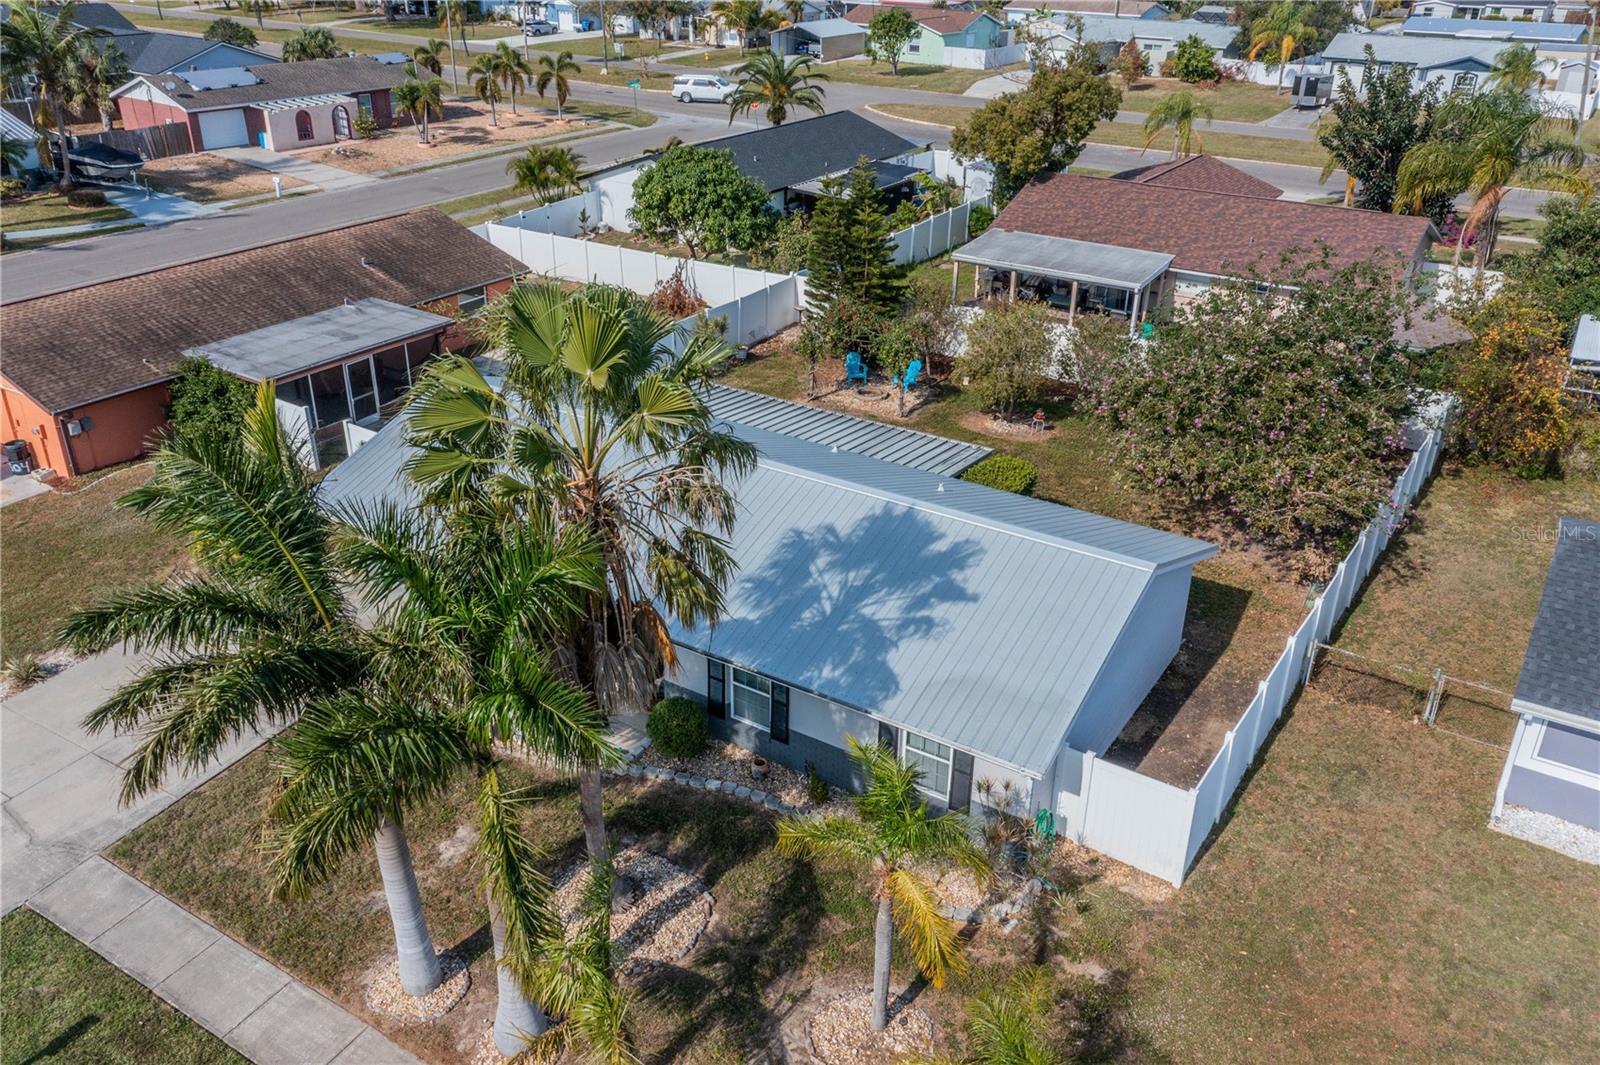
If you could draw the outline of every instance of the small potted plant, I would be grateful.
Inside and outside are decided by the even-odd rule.
[[[768,762],[762,757],[756,756],[752,759],[751,768],[752,776],[758,780],[764,780],[768,772]]]

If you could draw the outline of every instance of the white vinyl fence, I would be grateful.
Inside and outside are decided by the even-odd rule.
[[[1326,642],[1346,612],[1391,538],[1400,516],[1434,473],[1442,447],[1442,428],[1429,431],[1394,487],[1389,502],[1363,532],[1284,649],[1198,783],[1187,791],[1104,760],[1091,753],[1065,750],[1058,771],[1058,831],[1112,857],[1179,886],[1289,701],[1306,681],[1308,659],[1315,643]]]
[[[949,210],[918,222],[891,235],[895,245],[894,261],[897,266],[925,261],[961,245],[969,240],[970,215],[975,205],[989,205],[989,197],[986,195],[976,200],[969,200]]]
[[[953,68],[970,69],[988,69],[1023,62],[1027,57],[1027,46],[1020,42],[987,49],[956,47],[945,47],[945,65]]]

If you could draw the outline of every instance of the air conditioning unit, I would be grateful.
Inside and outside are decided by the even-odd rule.
[[[65,429],[68,436],[76,437],[88,431],[92,428],[92,422],[90,418],[83,418],[68,420],[65,424]]]

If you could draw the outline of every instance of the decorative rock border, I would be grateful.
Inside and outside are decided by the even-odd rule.
[[[939,909],[944,916],[959,922],[971,924],[980,924],[989,919],[1005,921],[1012,920],[1024,911],[1044,888],[1044,883],[1040,878],[1032,877],[1024,881],[1020,889],[997,902],[972,908],[941,905]],[[1006,926],[1002,931],[1010,931],[1012,927]]]
[[[608,770],[613,775],[661,781],[721,794],[746,801],[784,815],[792,815],[798,812],[797,808],[784,802],[769,792],[724,780],[659,767],[639,765],[637,760],[650,745],[650,741],[646,739],[626,752],[627,764]]]

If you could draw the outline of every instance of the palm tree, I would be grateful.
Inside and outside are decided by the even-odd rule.
[[[499,751],[508,747],[561,768],[621,764],[621,753],[606,739],[604,720],[588,696],[561,679],[546,652],[561,641],[588,598],[604,588],[604,559],[584,529],[551,530],[547,522],[506,522],[491,512],[459,513],[448,523],[414,511],[384,509],[348,512],[339,552],[368,602],[384,603],[374,632],[390,666],[378,682],[308,710],[296,732],[282,744],[284,785],[275,807],[274,860],[279,890],[298,894],[327,877],[376,827],[399,825],[406,809],[432,801],[463,774],[475,780],[480,838],[477,850],[493,940],[500,994],[495,1021],[496,1046],[509,1057],[543,1032],[548,1020],[530,1001],[545,944],[560,933],[548,882],[537,869],[541,856],[523,834],[530,798],[501,786]]]
[[[571,148],[533,145],[506,165],[506,173],[514,177],[514,189],[536,195],[542,204],[560,198],[577,185],[581,158]]]
[[[723,24],[740,31],[740,55],[744,55],[747,47],[756,36],[777,28],[779,20],[776,12],[767,8],[761,0],[713,0],[709,9],[711,15]]]
[[[789,24],[797,24],[803,19],[806,8],[806,0],[783,0],[782,6]]]
[[[103,30],[78,28],[75,23],[77,0],[66,0],[50,11],[34,3],[12,5],[7,19],[0,23],[0,70],[8,82],[16,82],[26,75],[35,77],[41,104],[55,118],[62,159],[59,187],[63,192],[72,185],[71,162],[67,155],[68,137],[65,99],[80,50],[80,43],[105,34]]]
[[[408,115],[419,130],[420,144],[430,144],[428,125],[429,117],[443,117],[442,97],[444,85],[439,77],[430,77],[425,82],[413,76],[404,81],[394,91],[395,104]]]
[[[1558,117],[1524,92],[1504,87],[1473,96],[1454,94],[1439,109],[1432,138],[1408,149],[1400,164],[1393,210],[1419,213],[1428,202],[1466,190],[1474,199],[1456,242],[1453,264],[1458,269],[1465,242],[1480,229],[1486,232],[1475,251],[1479,266],[1486,265],[1494,245],[1499,207],[1511,184],[1533,184],[1586,198],[1593,193],[1593,179],[1585,170],[1586,157],[1582,147],[1555,135]]]
[[[8,175],[15,173],[20,174],[28,154],[28,143],[17,139],[0,136],[0,171]]]
[[[614,963],[611,924],[611,902],[614,868],[609,859],[591,862],[589,879],[583,887],[578,914],[578,926],[570,937],[557,932],[540,945],[541,964],[536,970],[533,984],[535,996],[564,1021],[530,1044],[536,1061],[559,1060],[571,1050],[606,1065],[627,1065],[635,1061],[627,1026],[627,1001],[618,982]]]
[[[993,875],[985,850],[975,841],[968,818],[954,812],[931,818],[919,788],[921,773],[915,767],[901,764],[887,748],[849,738],[850,754],[865,776],[864,792],[854,800],[857,817],[785,818],[778,826],[778,850],[785,855],[804,858],[843,857],[871,868],[877,906],[872,1015],[873,1029],[885,1029],[894,927],[908,943],[921,971],[936,988],[964,967],[956,926],[941,914],[932,889],[911,866],[935,860],[961,865],[982,881]]]
[[[1186,89],[1172,93],[1160,100],[1150,109],[1143,124],[1144,140],[1143,149],[1147,150],[1164,129],[1171,127],[1173,131],[1172,159],[1203,153],[1203,145],[1195,126],[1196,120],[1203,119],[1208,123],[1213,119],[1214,111],[1211,105],[1200,102],[1192,91]]]
[[[499,80],[503,85],[510,100],[513,114],[517,113],[517,93],[524,89],[529,79],[533,77],[533,69],[526,59],[505,41],[499,41],[492,56]]]
[[[443,0],[436,6],[439,14],[438,27],[444,35],[445,42],[447,46],[452,74],[452,87],[453,91],[459,92],[458,70],[456,62],[454,38],[452,32],[452,22],[454,6],[449,0]],[[435,39],[429,39],[429,47],[435,43]],[[465,55],[465,45],[463,47]]]
[[[130,79],[128,61],[119,47],[109,43],[101,44],[85,37],[79,41],[68,77],[67,104],[72,111],[83,113],[92,109],[98,112],[103,130],[112,130],[117,111],[110,94]]]
[[[812,83],[829,80],[827,74],[811,72],[812,60],[809,56],[782,57],[766,50],[734,69],[733,74],[739,79],[736,90],[730,97],[730,125],[736,116],[764,106],[772,126],[782,125],[792,109],[806,110],[819,115],[825,113],[825,88]]]
[[[453,47],[436,38],[430,38],[425,43],[416,45],[412,51],[411,58],[421,80],[421,71],[431,72],[435,77],[442,77],[443,64],[442,57],[448,50],[451,56],[452,88],[458,92],[457,73],[454,66]]]
[[[549,53],[542,53],[538,61],[534,86],[542,99],[553,85],[558,101],[558,118],[562,117],[565,100],[569,97],[571,88],[568,77],[581,72],[581,67],[574,61],[572,52],[564,50],[552,57]]]
[[[154,455],[152,479],[119,502],[165,531],[184,534],[201,567],[201,574],[115,594],[96,607],[72,614],[60,635],[74,650],[88,655],[125,642],[136,651],[154,651],[154,660],[84,720],[87,731],[139,731],[142,741],[125,763],[121,798],[127,802],[158,787],[170,769],[205,766],[227,742],[253,730],[290,723],[305,707],[354,688],[373,672],[372,646],[357,626],[331,549],[332,525],[317,504],[315,484],[278,423],[273,389],[263,383],[237,437],[221,439],[183,434],[168,435]],[[376,844],[407,991],[424,995],[440,982],[404,835],[397,823],[382,822],[362,839]]]
[[[1304,55],[1304,42],[1316,32],[1310,24],[1306,5],[1295,0],[1280,0],[1266,14],[1252,25],[1252,33],[1247,56],[1253,62],[1262,51],[1268,51],[1267,65],[1279,67],[1276,93],[1282,94],[1284,86],[1284,73],[1288,63],[1297,52]]]
[[[449,358],[435,363],[415,390],[409,416],[414,441],[424,448],[407,465],[429,504],[450,510],[491,505],[586,528],[599,540],[607,562],[608,588],[590,599],[570,648],[572,672],[605,711],[645,710],[674,654],[658,604],[686,626],[715,623],[723,611],[723,594],[733,566],[724,542],[736,514],[724,478],[748,472],[755,460],[753,448],[715,427],[705,400],[709,379],[732,353],[722,341],[698,335],[673,354],[676,323],[628,291],[595,287],[567,295],[554,283],[519,286],[493,306],[487,331],[507,364],[500,389],[490,385],[470,360]],[[608,857],[598,766],[585,766],[578,776],[587,851],[594,861]]]
[[[468,70],[471,85],[479,99],[488,103],[491,109],[491,126],[498,127],[496,104],[501,97],[498,65],[493,54],[480,54]]]
[[[1513,44],[1497,54],[1488,80],[1490,86],[1525,93],[1531,92],[1541,85],[1551,61],[1540,59],[1534,49],[1524,44]]]
[[[295,62],[339,58],[343,52],[332,32],[324,26],[312,26],[296,32],[282,43],[281,57],[284,62]]]

